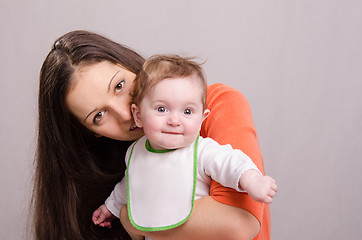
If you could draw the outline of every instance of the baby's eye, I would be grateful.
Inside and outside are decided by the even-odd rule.
[[[120,81],[115,87],[115,92],[117,93],[121,91],[123,89],[125,82],[124,80]]]
[[[190,109],[185,109],[184,112],[185,115],[191,115],[192,114],[192,110]]]
[[[157,107],[157,111],[161,113],[162,113],[166,112],[166,108],[162,106],[161,107]]]
[[[98,112],[95,116],[93,120],[93,123],[96,124],[101,120],[104,114],[104,112],[102,111],[100,112]]]

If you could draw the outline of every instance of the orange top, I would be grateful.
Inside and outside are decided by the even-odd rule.
[[[208,85],[207,98],[207,106],[210,110],[210,114],[203,123],[201,130],[201,136],[212,138],[220,144],[229,144],[235,149],[240,149],[251,158],[262,173],[265,174],[263,160],[257,135],[252,116],[251,110],[245,97],[238,91],[228,86],[221,84]],[[232,189],[224,187],[215,181],[211,181],[210,192],[211,197],[220,202],[229,205],[241,208],[246,210],[252,214],[257,218],[261,225],[259,233],[254,239],[257,240],[270,240],[270,216],[269,205],[253,201],[248,194],[238,192]]]

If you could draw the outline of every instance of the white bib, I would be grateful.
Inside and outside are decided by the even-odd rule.
[[[151,149],[145,136],[143,137],[134,144],[128,161],[127,172],[127,186],[128,212],[130,221],[135,228],[144,231],[157,231],[170,229],[182,225],[190,216],[193,208],[197,176],[197,149],[198,137],[194,143],[187,147],[174,150],[168,150],[160,151]]]

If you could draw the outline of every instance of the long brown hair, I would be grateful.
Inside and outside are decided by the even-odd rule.
[[[116,222],[112,229],[108,229],[95,226],[91,220],[92,212],[101,205],[113,189],[114,185],[123,177],[125,168],[123,157],[130,143],[104,138],[97,138],[76,119],[68,110],[65,103],[65,98],[76,66],[80,64],[90,64],[106,60],[119,64],[136,74],[141,70],[145,59],[132,50],[97,34],[85,31],[72,31],[59,38],[54,44],[52,49],[47,56],[41,68],[40,77],[38,105],[39,116],[38,123],[38,135],[34,189],[33,195],[34,215],[34,234],[36,239],[130,239],[120,224]]]

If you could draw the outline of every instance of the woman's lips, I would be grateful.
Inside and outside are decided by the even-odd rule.
[[[130,131],[136,130],[138,128],[136,124],[135,124],[131,126]]]

